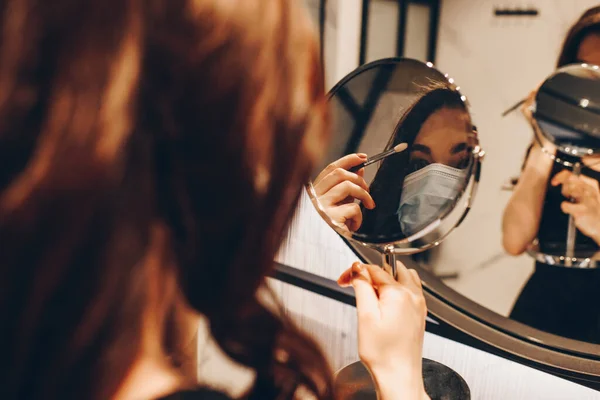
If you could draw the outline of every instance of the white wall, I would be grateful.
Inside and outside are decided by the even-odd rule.
[[[519,173],[524,151],[531,139],[531,131],[518,112],[504,119],[499,114],[530,92],[540,82],[553,71],[561,44],[567,30],[585,9],[599,4],[592,0],[551,1],[547,0],[528,0],[526,4],[510,3],[510,6],[535,7],[540,11],[539,17],[494,17],[494,7],[509,4],[490,0],[442,0],[439,36],[437,48],[437,67],[454,78],[470,101],[482,144],[487,153],[480,187],[473,210],[463,225],[440,248],[438,272],[467,271],[459,280],[446,282],[500,313],[506,313],[532,269],[533,263],[527,256],[516,259],[505,256],[501,248],[501,214],[511,193],[500,191],[502,185],[509,177]]]
[[[360,43],[360,28],[362,13],[362,0],[326,0],[324,36],[324,44],[325,84],[327,91],[346,75],[358,67]],[[307,8],[317,35],[319,34],[320,4],[319,0],[302,0]]]
[[[392,57],[396,55],[398,28],[398,2],[395,0],[371,0],[369,9],[369,13],[366,56],[366,62],[374,61],[379,59]]]
[[[362,0],[326,0],[326,16],[324,46],[325,78],[326,88],[329,89],[333,86],[346,75],[358,67],[359,58],[360,30],[362,11]]]
[[[431,14],[431,10],[430,7],[420,4],[412,3],[407,5],[407,14],[405,36],[406,34],[404,53],[405,57],[425,61],[432,61],[427,58],[429,40],[429,30]]]
[[[366,56],[366,62],[396,56],[399,18],[398,0],[370,0]],[[406,57],[427,61],[427,56],[429,37],[430,7],[420,4],[412,3],[407,5],[407,9],[404,52]]]

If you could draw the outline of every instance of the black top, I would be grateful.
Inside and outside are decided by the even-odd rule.
[[[162,398],[156,400],[231,400],[231,398],[226,395],[222,393],[206,389],[196,389],[198,390],[181,391]]]
[[[548,183],[547,191],[543,206],[538,235],[540,249],[543,253],[554,254],[565,254],[569,216],[561,210],[561,205],[566,199],[561,192],[561,186],[554,187]],[[577,231],[576,244],[576,253],[584,252],[593,254],[600,249],[594,240]],[[600,181],[600,173],[584,166],[580,169],[582,174]],[[564,169],[573,170],[555,162],[551,172],[550,179]],[[566,161],[575,162],[577,159],[571,156],[560,154],[560,158]]]

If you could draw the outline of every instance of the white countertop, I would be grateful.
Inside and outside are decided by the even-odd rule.
[[[547,400],[600,399],[600,393],[574,383],[430,333],[425,333],[424,357],[440,362],[452,368],[465,378],[472,392],[472,399],[499,400],[539,399]],[[332,365],[336,369],[357,360],[355,308],[289,285],[272,280],[271,284],[286,308],[302,327],[310,333],[321,345]],[[303,198],[286,244],[282,248],[277,261],[287,265],[329,278],[335,279],[358,258],[332,230],[320,219],[307,198]]]

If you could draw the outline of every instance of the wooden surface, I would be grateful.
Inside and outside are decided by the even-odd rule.
[[[463,376],[471,388],[473,399],[499,400],[538,399],[560,400],[575,399],[600,399],[600,393],[576,384],[435,335],[426,332],[423,356],[449,366]],[[321,345],[334,369],[338,369],[347,364],[357,360],[356,316],[354,308],[292,286],[271,280],[271,284],[288,311],[305,330],[312,334]],[[329,278],[335,279],[358,258],[353,253],[345,244],[319,217],[308,200],[304,197],[287,240],[278,257],[279,262]]]

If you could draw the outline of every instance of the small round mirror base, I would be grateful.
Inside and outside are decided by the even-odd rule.
[[[423,373],[425,389],[431,400],[470,400],[470,390],[466,382],[458,373],[446,366],[437,362],[423,358]],[[358,361],[343,368],[336,374],[335,383],[336,392],[341,400],[377,400],[377,395],[374,383],[368,370],[362,363]]]

